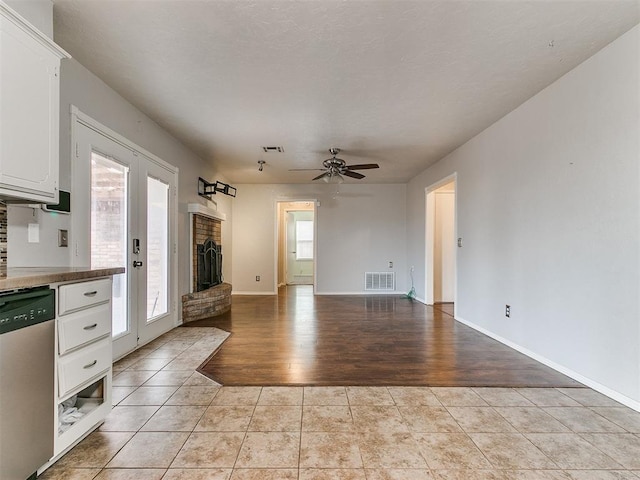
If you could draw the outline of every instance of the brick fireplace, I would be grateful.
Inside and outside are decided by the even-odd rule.
[[[198,286],[206,283],[197,275],[209,270],[201,264],[204,255],[200,255],[200,264],[198,251],[202,252],[205,245],[214,244],[220,251],[222,247],[222,223],[225,219],[225,215],[199,204],[188,204],[188,210],[190,215],[191,247],[191,284],[190,293],[182,296],[182,317],[183,323],[220,315],[231,309],[231,285],[223,282],[200,291]],[[218,257],[220,262],[222,257],[219,253]]]

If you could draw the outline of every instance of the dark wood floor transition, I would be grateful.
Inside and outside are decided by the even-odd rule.
[[[280,385],[455,386],[570,387],[581,386],[577,382],[456,321],[442,308],[435,309],[399,296],[313,296],[312,286],[282,287],[278,296],[233,296],[232,311],[222,316],[190,323],[189,326],[214,326],[232,333],[219,351],[200,368],[201,372],[226,386],[255,385]]]

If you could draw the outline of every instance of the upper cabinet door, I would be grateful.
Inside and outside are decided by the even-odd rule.
[[[68,55],[4,4],[0,3],[0,198],[9,202],[29,201],[54,204],[58,202],[59,148],[59,73],[60,59]]]

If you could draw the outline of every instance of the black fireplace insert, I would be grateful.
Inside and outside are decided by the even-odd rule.
[[[222,247],[209,237],[203,244],[197,244],[197,291],[199,292],[220,284],[223,282],[222,271]]]

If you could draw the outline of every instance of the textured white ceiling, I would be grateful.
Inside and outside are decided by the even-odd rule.
[[[326,1],[54,0],[55,40],[81,63],[205,159],[215,162],[232,183],[305,183],[315,176],[315,172],[287,172],[288,168],[319,168],[330,146],[340,147],[347,163],[379,162],[381,169],[364,171],[368,183],[404,182],[447,154],[640,22],[639,0],[572,1]],[[284,146],[284,154],[263,153],[261,146]],[[268,161],[262,173],[256,169],[259,158]]]

